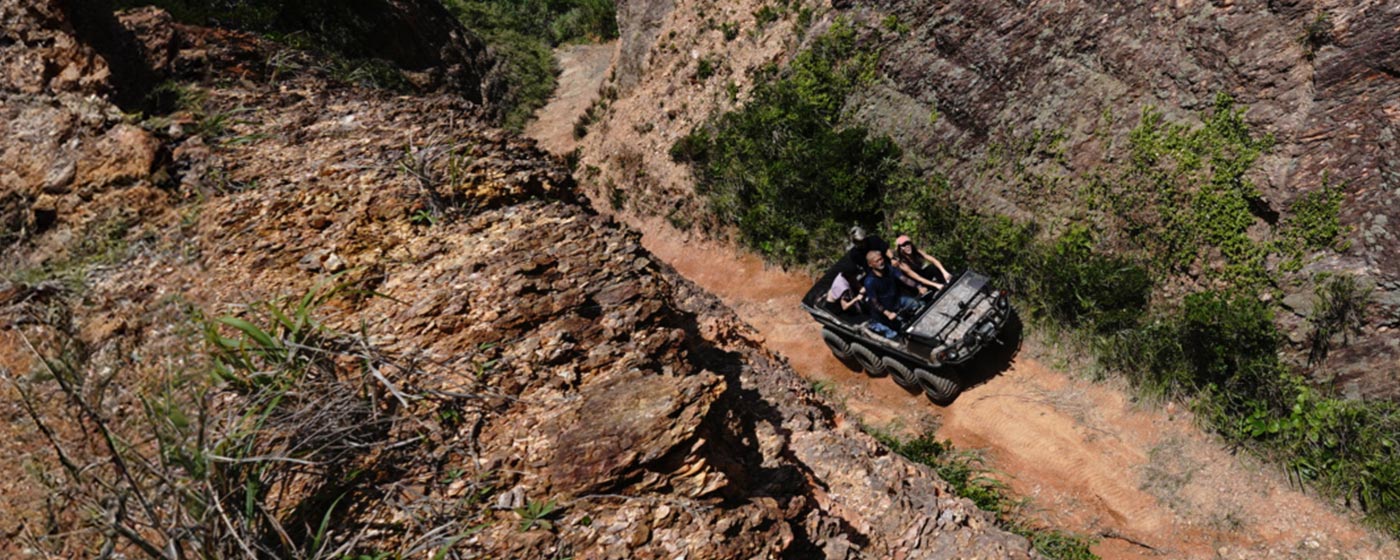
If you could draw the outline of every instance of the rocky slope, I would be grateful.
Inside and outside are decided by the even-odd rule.
[[[896,139],[915,166],[936,168],[950,177],[959,197],[980,210],[1050,222],[1075,210],[1069,193],[1030,189],[994,163],[1057,178],[1070,178],[1112,165],[1144,107],[1155,107],[1176,122],[1194,122],[1220,91],[1234,96],[1252,126],[1274,135],[1278,143],[1256,169],[1266,215],[1286,212],[1293,201],[1329,182],[1345,190],[1340,219],[1349,229],[1349,248],[1340,254],[1321,254],[1299,277],[1328,272],[1357,273],[1376,286],[1364,334],[1330,357],[1322,369],[1338,372],[1349,395],[1392,396],[1400,385],[1400,346],[1394,335],[1400,321],[1400,247],[1391,226],[1400,211],[1397,136],[1400,132],[1400,79],[1396,29],[1400,8],[1385,2],[1301,2],[1053,3],[798,2],[774,20],[757,17],[770,2],[635,0],[618,3],[622,35],[612,79],[620,94],[583,144],[586,188],[641,215],[667,216],[680,225],[704,218],[703,202],[691,193],[689,170],[669,160],[670,145],[699,124],[742,103],[757,69],[787,60],[838,17],[861,24],[865,48],[880,52],[881,81],[849,101],[848,118]],[[1297,343],[1303,338],[1313,285],[1305,281],[1283,287],[1291,316],[1282,319]],[[1011,145],[1062,134],[1057,149],[1009,158]],[[715,69],[703,78],[696,72],[703,61]],[[1062,162],[1049,151],[1068,155]]]
[[[303,56],[237,33],[170,25],[158,11],[129,14],[122,21],[144,50],[143,68],[176,79],[177,111],[148,118],[122,112],[104,98],[122,87],[108,77],[113,66],[54,1],[4,0],[0,191],[6,281],[0,285],[0,413],[9,444],[0,449],[0,548],[10,555],[86,557],[109,553],[301,555],[441,551],[449,557],[1009,557],[1034,557],[1025,540],[1004,532],[927,470],[892,454],[814,394],[727,309],[648,255],[633,232],[578,201],[569,171],[530,144],[481,125],[476,106],[456,95],[398,96],[337,85],[309,64],[289,75],[271,61]],[[255,344],[230,342],[258,321],[281,337]],[[280,321],[273,308],[316,317],[322,328]],[[296,305],[303,293],[322,294],[317,305]],[[229,382],[208,382],[216,365]],[[260,418],[251,434],[239,419]]]

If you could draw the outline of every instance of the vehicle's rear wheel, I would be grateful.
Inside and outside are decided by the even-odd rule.
[[[886,356],[882,360],[882,364],[884,369],[899,386],[909,390],[919,390],[920,387],[919,382],[908,367],[903,363],[891,357]]]
[[[881,359],[868,347],[858,342],[850,343],[851,354],[865,371],[872,376],[879,376],[885,373]]]
[[[849,343],[839,335],[828,328],[822,328],[822,336],[824,341],[834,356],[844,361],[851,357],[851,348]]]
[[[942,405],[950,403],[961,391],[956,381],[921,368],[915,368],[913,374],[920,381],[927,396],[936,403]]]

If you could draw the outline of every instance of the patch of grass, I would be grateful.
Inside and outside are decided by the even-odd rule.
[[[76,235],[76,242],[68,247],[65,253],[59,258],[51,259],[36,267],[10,271],[5,275],[9,281],[25,285],[34,285],[49,281],[57,281],[73,292],[81,293],[86,290],[89,273],[95,268],[114,265],[126,259],[130,252],[129,236],[133,221],[131,217],[120,213],[87,223]]]
[[[1321,280],[1315,291],[1313,311],[1309,319],[1312,328],[1309,334],[1309,365],[1316,365],[1323,361],[1334,346],[1349,344],[1351,336],[1360,334],[1365,324],[1364,314],[1369,303],[1372,289],[1350,275],[1342,274],[1328,277]]]
[[[499,119],[504,127],[521,131],[537,109],[543,106],[555,88],[558,68],[550,49],[560,45],[581,42],[596,42],[615,39],[618,35],[614,0],[447,0],[443,3],[467,28],[481,36],[498,58],[496,76],[500,80],[494,98],[503,106]]]
[[[368,337],[337,333],[317,320],[318,309],[344,287],[324,284],[299,297],[249,304],[242,313],[206,320],[192,307],[184,310],[205,334],[206,352],[183,353],[178,366],[140,381],[97,373],[108,366],[88,361],[86,352],[54,352],[40,356],[45,375],[18,380],[0,367],[0,377],[16,390],[23,408],[50,445],[49,454],[35,457],[58,467],[43,478],[64,482],[51,488],[46,514],[64,534],[25,534],[24,543],[38,550],[107,550],[115,555],[166,558],[199,557],[265,557],[311,559],[352,557],[372,547],[374,528],[359,518],[368,507],[383,507],[385,480],[393,480],[405,463],[428,463],[422,421],[406,407],[408,399],[443,409],[436,396],[400,388],[379,372],[394,365],[370,345]],[[482,501],[491,483],[475,478],[461,506],[446,510],[424,503],[390,505],[423,516],[395,529],[407,537],[394,546],[446,549],[489,513]],[[53,338],[79,345],[69,325],[44,327],[59,331]],[[397,557],[416,556],[410,548],[392,550]]]
[[[726,42],[730,42],[737,38],[740,29],[738,24],[734,22],[725,22],[720,25],[720,27],[723,37]]]
[[[1029,539],[1036,550],[1049,558],[1069,560],[1085,560],[1099,558],[1088,550],[1095,540],[1057,529],[1032,525],[1021,514],[1024,502],[1011,497],[1004,484],[990,476],[979,454],[970,451],[956,450],[949,441],[939,441],[931,430],[909,440],[902,440],[884,432],[867,430],[878,440],[896,453],[914,462],[931,467],[941,478],[952,486],[955,493],[970,500],[981,509],[993,513],[1002,527]]]
[[[757,10],[753,12],[753,16],[756,22],[756,26],[760,29],[777,20],[780,16],[779,11],[773,7],[765,4]]]
[[[697,62],[696,77],[699,81],[704,81],[713,76],[716,72],[720,63],[719,58],[707,56],[702,58]]]
[[[1299,43],[1303,49],[1305,58],[1310,61],[1314,59],[1318,50],[1333,42],[1333,24],[1330,14],[1325,11],[1320,11],[1306,24],[1298,38]]]
[[[902,22],[898,16],[894,14],[890,14],[883,19],[881,26],[887,31],[893,32],[902,35],[910,31],[910,27],[906,24]]]

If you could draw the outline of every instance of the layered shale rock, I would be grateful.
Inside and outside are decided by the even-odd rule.
[[[213,52],[236,53],[198,66],[214,77],[239,69],[231,84],[181,82],[201,96],[200,108],[131,123],[100,98],[76,102],[41,90],[15,95],[5,109],[6,182],[0,200],[24,202],[0,215],[19,224],[3,255],[8,269],[29,271],[0,286],[0,419],[9,444],[0,449],[1,550],[78,557],[99,553],[120,518],[89,515],[112,501],[82,502],[79,482],[59,465],[73,456],[92,465],[83,477],[115,473],[93,431],[98,417],[139,450],[156,444],[141,436],[154,397],[179,390],[169,379],[208,379],[207,317],[255,317],[256,302],[286,302],[334,284],[343,288],[316,309],[325,358],[308,380],[367,379],[376,392],[289,393],[279,401],[306,414],[280,420],[284,435],[343,433],[353,471],[320,472],[332,458],[308,453],[304,470],[275,490],[263,516],[277,521],[283,539],[307,536],[329,518],[325,541],[349,551],[411,550],[426,543],[469,556],[618,558],[891,557],[920,558],[1035,557],[1026,540],[993,527],[991,516],[958,497],[928,469],[892,454],[815,394],[719,302],[653,259],[630,230],[579,202],[569,171],[526,141],[489,129],[473,116],[477,106],[457,96],[401,96],[334,85],[315,73],[275,77],[251,64],[262,42],[168,25],[156,12],[128,16],[152,68],[180,68]],[[236,385],[214,386],[205,403],[216,416],[242,399]],[[53,374],[92,389],[78,394],[96,411],[77,414]],[[424,524],[474,519],[459,538]],[[332,426],[317,412],[359,402]],[[132,539],[117,539],[117,549],[137,553]],[[213,127],[210,115],[237,115]],[[40,431],[35,418],[61,429]]]

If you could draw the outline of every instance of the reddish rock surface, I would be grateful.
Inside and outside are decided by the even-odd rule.
[[[890,453],[810,390],[723,305],[650,257],[632,231],[576,200],[573,180],[562,165],[521,139],[489,129],[471,116],[475,105],[454,96],[406,97],[333,85],[313,73],[276,81],[254,71],[228,86],[184,84],[205,94],[202,113],[131,124],[105,101],[38,92],[6,93],[3,184],[0,195],[9,236],[0,259],[6,270],[24,272],[0,288],[0,427],[10,443],[0,450],[0,549],[9,555],[96,556],[123,520],[175,515],[148,504],[169,497],[156,470],[151,406],[210,368],[200,317],[235,315],[257,320],[250,303],[301,294],[332,281],[349,287],[315,310],[327,327],[312,338],[328,356],[306,374],[316,394],[287,393],[262,419],[275,442],[310,441],[315,450],[269,496],[264,515],[279,525],[258,547],[315,531],[314,523],[332,518],[325,542],[348,552],[445,550],[470,556],[627,558],[888,557],[925,558],[1034,558],[1025,539],[1005,532],[928,470]],[[120,502],[93,478],[131,489],[94,430],[100,423],[148,459],[134,470],[148,487],[140,510],[92,513]],[[141,38],[155,62],[198,58],[184,39],[172,55],[160,15],[146,13]],[[248,398],[235,385],[214,385],[206,403],[217,417]],[[144,539],[196,547],[192,533],[131,524]],[[555,505],[543,522],[529,526],[524,509],[543,502]],[[239,116],[220,128],[180,125],[235,111]],[[55,379],[82,384],[80,408]],[[140,553],[129,537],[115,542],[117,552]],[[238,62],[216,58],[205,69],[237,68]],[[368,380],[369,395],[347,389],[354,379]],[[69,458],[90,466],[80,471],[60,467]],[[355,467],[352,472],[320,470],[330,463]],[[218,48],[220,34],[201,34],[209,47]]]

